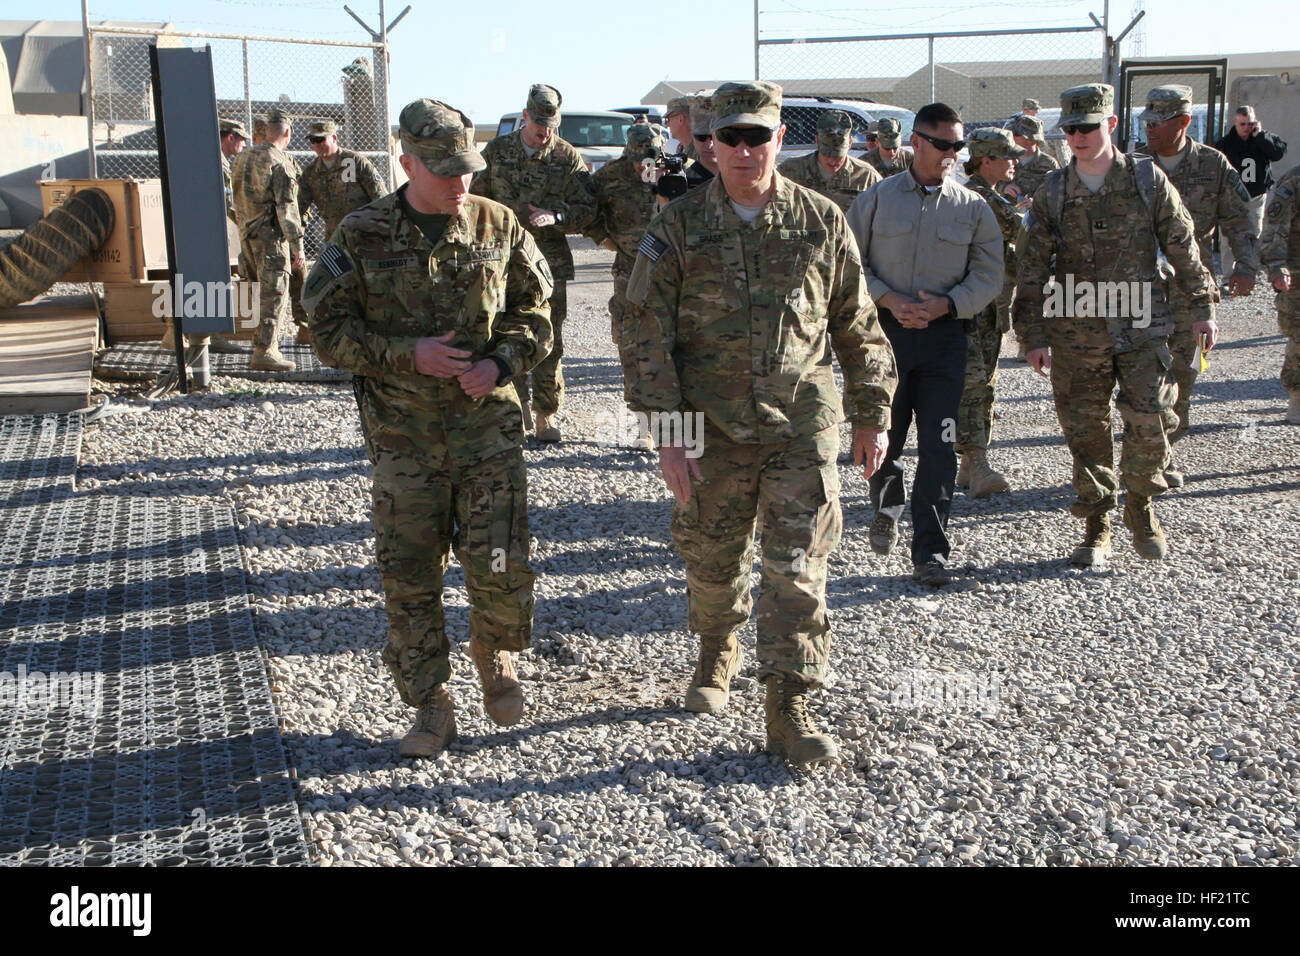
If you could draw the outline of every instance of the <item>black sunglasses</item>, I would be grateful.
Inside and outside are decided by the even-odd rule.
[[[1097,131],[1100,127],[1100,123],[1091,123],[1087,124],[1071,124],[1060,127],[1066,136],[1073,135],[1077,133],[1087,135]]]
[[[324,135],[310,135],[308,138],[309,143],[314,144],[320,144],[325,142],[327,137]]]
[[[712,133],[708,133],[704,134],[692,134],[695,141],[703,143],[703,142],[707,142],[712,139]]]
[[[764,127],[725,127],[714,131],[713,136],[729,147],[738,147],[742,141],[750,148],[755,148],[770,141],[776,130]]]
[[[930,143],[936,148],[942,152],[950,151],[959,152],[966,146],[967,142],[965,139],[952,141],[931,136],[919,130],[913,129],[914,133]]]

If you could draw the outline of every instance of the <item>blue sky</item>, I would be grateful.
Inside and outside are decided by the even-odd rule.
[[[606,108],[635,104],[662,79],[750,78],[753,73],[753,0],[657,0],[647,3],[498,0],[452,3],[441,0],[409,0],[413,9],[392,33],[392,116],[409,100],[423,95],[445,100],[468,112],[478,125],[493,124],[502,113],[520,109],[528,84],[547,81],[561,90],[567,107]],[[961,3],[892,0],[870,5],[843,0],[760,0],[763,36],[810,36],[1085,25],[1090,10],[1102,16],[1102,0],[971,0]],[[368,38],[335,0],[90,0],[91,19],[170,20],[179,28],[342,40]],[[1225,20],[1223,0],[1146,0],[1146,55],[1202,55],[1260,51],[1300,45],[1293,31],[1268,28],[1296,22],[1292,0],[1255,0],[1243,6],[1239,24]],[[4,16],[80,20],[78,0],[9,0]],[[898,64],[844,63],[837,75],[893,75]],[[1113,33],[1129,21],[1135,4],[1127,0],[1111,3]],[[348,0],[350,7],[374,26],[378,21],[378,0]],[[387,5],[390,21],[406,6],[402,0]],[[1045,55],[1070,56],[1066,45]]]

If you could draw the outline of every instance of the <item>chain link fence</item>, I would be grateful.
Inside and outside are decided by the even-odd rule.
[[[384,46],[377,44],[134,29],[90,26],[90,77],[89,88],[92,170],[96,178],[155,178],[159,176],[149,45],[211,47],[218,115],[239,120],[256,140],[258,120],[271,108],[278,108],[295,120],[288,151],[300,166],[315,157],[307,141],[309,122],[330,119],[339,124],[339,144],[370,158],[385,179],[392,180]],[[324,245],[322,217],[313,215],[308,227],[304,250],[310,258]]]

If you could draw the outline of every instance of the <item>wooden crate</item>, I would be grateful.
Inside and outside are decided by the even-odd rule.
[[[7,415],[72,411],[88,406],[94,353],[98,338],[98,315],[90,296],[80,295],[46,298],[0,311],[0,414]]]
[[[172,302],[171,282],[156,280],[148,280],[140,282],[104,282],[105,298],[105,321],[109,343],[156,340],[161,338],[169,321],[168,307]],[[256,324],[255,318],[250,321],[237,319],[235,333],[225,333],[228,339],[251,341]],[[236,280],[236,303],[250,301],[250,284]],[[158,304],[160,295],[165,297],[162,305]]]
[[[66,276],[67,281],[133,282],[144,280],[150,269],[166,269],[168,265],[161,185],[159,179],[91,180],[46,180],[40,183],[44,213],[62,204],[82,189],[95,188],[103,190],[113,203],[115,214],[114,228],[103,245],[78,263]]]

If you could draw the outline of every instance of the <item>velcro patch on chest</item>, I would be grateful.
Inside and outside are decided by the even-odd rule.
[[[667,244],[651,233],[646,233],[638,247],[638,252],[643,255],[652,262],[657,262],[658,260],[668,248]]]
[[[417,256],[407,256],[403,257],[392,257],[376,259],[364,259],[364,267],[367,272],[383,271],[407,268],[419,264],[420,260]]]
[[[689,247],[720,244],[724,239],[724,233],[698,233],[687,236],[686,242]]]
[[[815,244],[820,244],[826,240],[826,230],[780,229],[780,236],[782,240],[800,240]]]
[[[467,265],[490,261],[501,261],[504,257],[504,251],[500,243],[482,246],[474,246],[469,251],[458,254],[457,258],[460,263]]]

